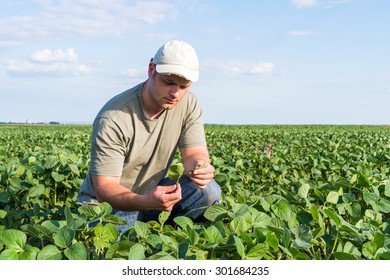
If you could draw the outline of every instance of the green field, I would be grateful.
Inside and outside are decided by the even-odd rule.
[[[104,203],[98,206],[77,206],[76,201],[77,192],[88,170],[91,126],[39,125],[1,125],[0,130],[0,259],[70,259],[74,260],[97,259],[217,259],[224,260],[251,259],[282,260],[289,259],[329,260],[338,259],[390,259],[390,127],[380,126],[275,126],[234,126],[206,125],[206,134],[213,165],[217,169],[215,178],[223,190],[222,202],[209,208],[205,215],[210,222],[203,224],[195,224],[186,217],[176,218],[177,228],[164,224],[170,213],[162,213],[158,222],[138,223],[120,238],[114,225],[122,221],[111,214],[111,206]],[[92,221],[99,221],[96,227],[87,226]]]

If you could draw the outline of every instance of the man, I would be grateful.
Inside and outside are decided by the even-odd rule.
[[[100,111],[95,119],[93,126],[90,169],[79,193],[78,200],[80,204],[95,204],[106,201],[113,207],[114,213],[127,221],[127,225],[117,227],[122,234],[138,220],[145,221],[156,220],[161,211],[171,211],[170,222],[176,216],[185,215],[196,221],[201,221],[206,207],[220,200],[221,191],[219,186],[213,179],[215,170],[211,164],[205,138],[201,108],[195,96],[188,91],[192,83],[199,79],[199,63],[197,55],[193,47],[182,41],[173,40],[162,46],[151,60],[148,69],[148,80],[112,98]],[[178,183],[165,177],[176,153],[178,147],[185,170],[185,174]],[[195,169],[205,163],[207,167]]]

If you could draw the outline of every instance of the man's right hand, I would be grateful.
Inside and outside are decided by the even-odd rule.
[[[128,211],[150,210],[167,211],[171,211],[174,205],[181,200],[181,188],[180,184],[177,184],[169,186],[158,186],[146,193],[141,195],[130,191],[120,184],[120,177],[94,176],[92,178],[96,196],[99,202],[105,201],[111,204],[112,207],[117,210]]]
[[[171,211],[174,205],[182,199],[181,193],[181,188],[180,184],[177,184],[169,186],[158,186],[150,191],[144,195],[143,199],[148,210]]]

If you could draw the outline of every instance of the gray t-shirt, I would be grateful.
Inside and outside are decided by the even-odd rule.
[[[206,146],[204,130],[202,119],[202,111],[196,97],[188,91],[177,104],[170,110],[166,110],[156,119],[149,119],[145,117],[142,107],[141,96],[142,83],[114,97],[108,101],[98,114],[93,125],[90,170],[80,190],[80,194],[95,197],[91,178],[91,174],[106,176],[121,176],[120,183],[135,193],[142,194],[157,186],[160,180],[164,178],[176,152],[177,147],[184,148],[199,146]]]

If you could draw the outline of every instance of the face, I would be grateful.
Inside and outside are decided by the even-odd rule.
[[[192,82],[184,78],[176,75],[172,75],[160,74],[155,71],[155,66],[152,62],[149,67],[149,73],[150,95],[152,100],[154,104],[153,105],[157,107],[161,110],[162,109],[170,110],[178,103],[188,90]]]

